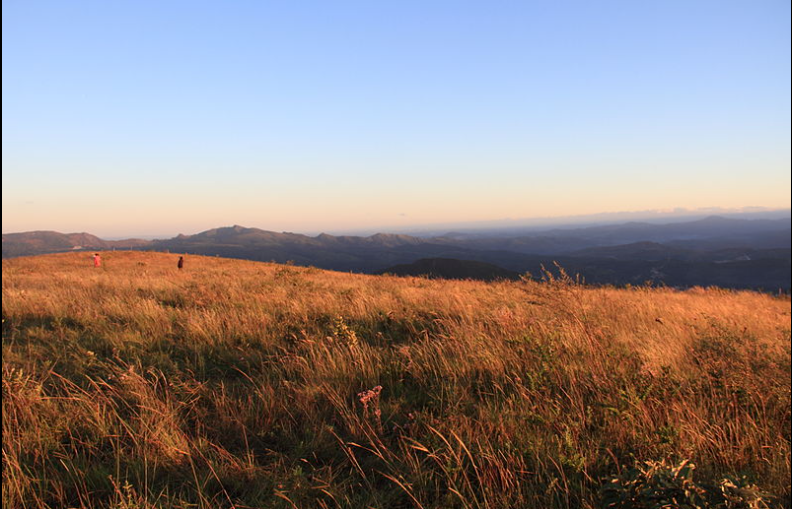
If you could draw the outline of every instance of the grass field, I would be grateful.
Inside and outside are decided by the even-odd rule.
[[[711,289],[587,288],[561,276],[547,281],[490,283],[356,275],[283,265],[189,256],[182,271],[176,269],[177,254],[106,252],[102,268],[94,268],[89,253],[75,253],[3,260],[3,508],[418,507],[500,508],[515,507],[650,507],[659,500],[698,501],[699,507],[790,507],[790,299],[762,294]]]

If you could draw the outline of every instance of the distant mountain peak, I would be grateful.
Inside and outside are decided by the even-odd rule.
[[[232,226],[226,226],[210,229],[194,235],[199,236],[213,236],[218,235],[237,234],[248,233],[254,231],[264,231],[253,228],[249,228],[236,224]],[[189,238],[190,236],[186,236]]]
[[[728,218],[718,215],[711,215],[697,221],[693,221],[694,223],[701,224],[723,224],[746,221],[744,219],[734,218]]]

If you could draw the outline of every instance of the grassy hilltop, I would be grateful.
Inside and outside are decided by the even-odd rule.
[[[702,507],[790,506],[790,300],[757,293],[704,290],[586,288],[562,277],[550,281],[489,283],[357,275],[266,263],[188,256],[183,272],[176,269],[177,256],[159,253],[106,252],[102,269],[93,268],[90,255],[75,253],[3,260],[3,508],[272,507],[295,508],[372,507],[649,507],[658,500],[696,501]]]

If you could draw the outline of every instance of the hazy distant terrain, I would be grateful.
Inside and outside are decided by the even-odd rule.
[[[773,291],[790,289],[790,249],[792,242],[789,218],[752,220],[714,216],[693,221],[664,224],[634,222],[612,225],[559,229],[517,235],[453,232],[433,237],[420,237],[401,234],[378,234],[366,237],[280,233],[239,226],[218,228],[192,235],[180,235],[171,239],[106,241],[88,234],[61,234],[54,232],[33,232],[3,235],[3,258],[85,249],[141,249],[286,263],[336,270],[369,273],[387,272],[419,275],[422,267],[406,267],[421,259],[453,259],[490,264],[506,272],[538,274],[556,262],[593,284],[641,284],[648,281],[678,287],[717,285],[732,288],[751,288]],[[480,272],[468,263],[469,272],[454,268],[455,277],[482,278]]]
[[[151,241],[140,239],[130,239],[113,241],[101,239],[89,233],[73,233],[67,234],[51,231],[37,231],[33,232],[2,234],[2,257],[6,258],[71,251],[90,250],[145,248],[152,245]]]

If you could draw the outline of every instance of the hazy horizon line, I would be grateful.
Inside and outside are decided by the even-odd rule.
[[[382,233],[423,235],[449,233],[453,230],[475,231],[480,230],[504,230],[521,228],[551,228],[585,226],[643,220],[667,220],[672,219],[677,221],[694,220],[699,216],[724,215],[775,214],[792,213],[792,207],[783,207],[746,206],[737,208],[717,207],[654,209],[554,216],[543,216],[435,223],[428,223],[409,225],[329,229],[279,230],[271,228],[247,225],[243,227],[283,233],[294,233],[309,236],[315,236],[320,234],[361,236]],[[238,224],[204,227],[191,231],[128,234],[124,235],[95,233],[88,230],[64,232],[52,229],[39,229],[19,231],[3,231],[3,235],[41,231],[51,231],[67,234],[89,233],[104,240],[141,239],[149,240],[173,238],[179,235],[193,235],[217,228],[243,226]]]

